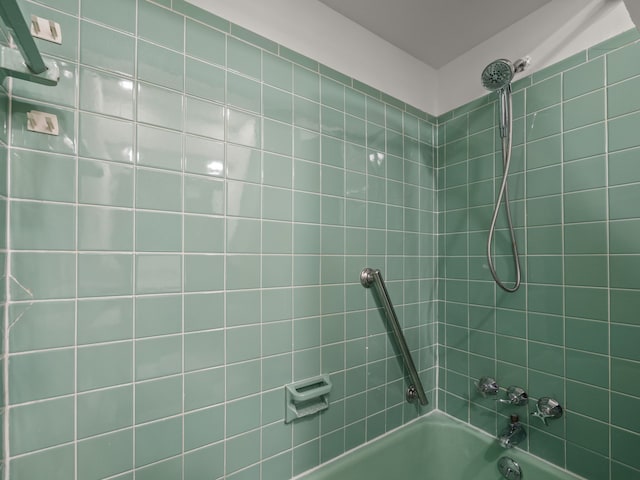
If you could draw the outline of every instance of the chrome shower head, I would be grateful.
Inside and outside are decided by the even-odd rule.
[[[491,91],[498,91],[506,87],[511,81],[516,73],[516,69],[514,65],[511,61],[504,59],[498,59],[488,65],[483,71],[481,77],[482,85],[487,89]]]

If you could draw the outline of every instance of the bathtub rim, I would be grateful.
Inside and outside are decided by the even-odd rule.
[[[377,437],[343,453],[329,460],[299,474],[291,478],[291,480],[303,480],[305,476],[309,475],[318,470],[332,464],[349,455],[380,441],[396,432],[411,426],[425,421],[433,416],[446,418],[454,423],[469,429],[483,436],[495,440],[493,436],[473,425],[463,421],[448,413],[438,409],[434,409],[406,423],[392,429]],[[514,449],[522,453],[532,457],[546,465],[559,470],[576,480],[587,480],[586,478],[559,466],[540,457],[528,451],[516,446]]]

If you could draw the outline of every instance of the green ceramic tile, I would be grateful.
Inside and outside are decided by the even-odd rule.
[[[181,369],[182,353],[182,344],[180,336],[168,336],[139,340],[136,341],[136,345],[135,374],[136,380],[144,380],[179,373]]]
[[[227,226],[227,252],[234,253],[250,253],[259,254],[261,246],[261,222],[258,220],[254,220],[238,218],[228,218],[226,222]]]
[[[10,437],[11,447],[10,451],[11,455],[16,455],[73,441],[73,398],[61,398],[12,408],[9,417]]]
[[[78,396],[77,404],[78,426],[78,438],[83,438],[124,428],[132,425],[133,417],[133,386],[123,386],[105,390],[101,390],[84,394]]]
[[[74,315],[72,302],[46,302],[30,304],[14,304],[9,306],[9,347],[11,352],[17,352],[69,346],[73,345]]]
[[[566,255],[564,260],[565,278],[565,282],[569,285],[582,286],[607,287],[607,257],[603,255],[597,256],[593,255],[585,256],[572,256]]]
[[[224,224],[223,219],[192,215],[186,215],[184,218],[184,248],[185,252],[198,253],[222,253],[224,249]]]
[[[562,199],[560,196],[551,196],[528,200],[527,206],[528,226],[541,226],[561,223],[562,205],[561,207]]]
[[[106,299],[79,300],[77,308],[77,332],[78,344],[85,344],[129,339],[133,338],[133,303],[131,298],[112,298]]]
[[[568,380],[566,383],[567,407],[572,411],[577,412],[602,421],[606,421],[609,417],[609,394],[608,390],[595,387],[585,384]]]
[[[140,480],[162,480],[166,479],[177,478],[182,475],[183,461],[181,457],[177,457],[167,460],[158,462],[152,465],[137,469],[136,472],[136,477]]]
[[[565,225],[564,230],[564,242],[566,254],[607,254],[607,225],[603,222],[597,222],[595,223],[578,223]]]
[[[135,33],[135,15],[136,5],[126,0],[117,0],[110,4],[110,8],[105,9],[103,4],[98,0],[83,0],[81,7],[81,13],[83,17],[87,18],[112,27],[131,33]]]
[[[526,100],[527,108],[527,114],[533,113],[561,102],[561,75],[556,75],[546,80],[539,82],[527,89],[527,96]]]
[[[15,478],[25,479],[45,477],[54,480],[62,480],[70,478],[74,475],[75,467],[75,455],[74,453],[75,447],[71,444],[44,450],[23,456],[12,458],[10,462],[10,467]]]
[[[603,289],[586,288],[582,287],[571,287],[567,286],[565,289],[565,312],[567,316],[600,320],[608,320],[608,309],[607,290]]]
[[[137,254],[135,261],[135,276],[136,280],[135,291],[138,294],[153,293],[165,293],[178,292],[181,290],[182,278],[182,261],[180,255],[176,254]]]
[[[257,393],[260,389],[260,361],[256,360],[235,364],[227,367],[226,388],[226,399],[230,400],[243,397],[253,393]]]
[[[190,255],[185,257],[184,262],[184,290],[188,292],[213,291],[222,290],[224,285],[223,276],[223,268],[224,260],[222,256],[216,255]]]
[[[639,332],[638,326],[619,325],[613,324],[611,327],[610,333],[611,351],[612,356],[618,357],[630,360],[640,361],[640,357],[636,348]]]
[[[226,63],[226,37],[222,32],[208,27],[204,24],[188,19],[186,21],[185,50],[187,54],[205,61],[211,63],[224,66]]]
[[[607,103],[608,108],[607,113],[609,118],[615,117],[621,115],[631,113],[640,109],[640,102],[634,93],[637,92],[640,87],[640,77],[636,77],[629,80],[613,85],[607,89]]]
[[[263,110],[264,116],[272,119],[291,124],[293,120],[292,95],[287,92],[267,86],[263,86]]]
[[[177,130],[181,130],[183,126],[183,97],[179,93],[169,90],[151,85],[142,83],[137,83],[137,89],[138,93],[137,102],[138,109],[137,114],[137,120],[141,122]]]
[[[337,82],[326,77],[321,77],[321,104],[340,110],[344,110],[344,86]]]
[[[136,207],[157,210],[180,211],[182,208],[182,180],[179,175],[171,173],[137,168],[136,189]]]
[[[567,100],[603,87],[604,87],[604,58],[601,57],[569,70],[563,74],[563,98]]]
[[[543,196],[556,195],[561,193],[562,188],[561,184],[562,178],[561,170],[559,165],[551,167],[528,171],[526,175],[526,184],[527,198]]]
[[[77,359],[78,357],[77,388],[79,392],[100,388],[130,383],[133,379],[133,345],[131,341],[78,348]],[[105,364],[109,365],[108,369],[103,368]]]
[[[630,239],[635,238],[639,232],[640,224],[637,220],[628,220],[630,221],[611,222],[609,225],[610,253],[615,254],[629,254],[640,253],[637,247],[634,243],[629,241]]]
[[[184,150],[184,166],[185,172],[216,177],[223,177],[225,174],[225,147],[224,143],[193,136],[186,136]]]
[[[287,124],[264,119],[263,132],[263,146],[264,150],[284,155],[291,155],[293,146],[293,136],[292,127]]]
[[[564,219],[565,223],[571,223],[595,221],[601,221],[606,220],[606,189],[598,189],[564,195]]]
[[[185,411],[197,409],[208,406],[214,405],[224,401],[224,368],[217,368],[215,369],[190,373],[185,375],[184,384],[184,401]]]
[[[61,298],[72,298],[75,294],[75,286],[76,268],[75,255],[67,253],[22,253],[16,252],[11,254],[13,280],[9,283],[10,299],[15,300]]]
[[[560,136],[556,135],[538,141],[528,142],[526,146],[527,164],[528,169],[536,168],[560,163],[562,158],[562,140]]]
[[[252,147],[260,147],[262,143],[261,119],[257,116],[231,109],[226,111],[227,129],[227,138],[229,142]]]
[[[133,124],[104,117],[86,114],[80,114],[79,142],[79,152],[81,156],[127,163],[132,161],[133,145]]]
[[[132,293],[133,275],[133,265],[132,255],[128,254],[95,254],[83,253],[78,256],[78,297],[85,297],[119,295],[126,295]]]
[[[263,79],[265,83],[285,90],[291,92],[293,88],[293,64],[286,60],[277,56],[267,53],[263,53]]]
[[[156,84],[176,90],[182,91],[184,86],[185,79],[184,78],[185,69],[184,62],[184,57],[180,54],[162,47],[140,40],[137,47],[137,75],[138,79],[151,83]]]
[[[609,270],[610,278],[610,286],[614,288],[637,288],[637,284],[633,277],[632,269],[637,265],[640,260],[640,257],[625,255],[618,256],[614,256],[610,258],[610,266]]]
[[[262,254],[283,254],[292,253],[292,227],[289,223],[275,222],[268,222],[264,221],[262,225]]]
[[[640,143],[638,140],[636,133],[640,125],[640,113],[635,113],[633,114],[613,119],[608,122],[608,134],[609,150],[614,151],[629,148],[637,147]]]
[[[640,70],[638,66],[638,60],[640,57],[640,44],[636,43],[631,44],[607,55],[607,82],[611,84],[640,74]]]
[[[185,60],[185,93],[218,102],[223,103],[225,99],[225,71],[219,68],[197,60],[187,57]]]
[[[224,211],[224,182],[202,177],[188,176],[184,176],[184,183],[185,196],[184,201],[184,211],[189,213],[210,214],[222,214]]]
[[[224,332],[220,331],[205,332],[185,335],[184,342],[185,355],[184,366],[185,371],[190,371],[222,365],[224,361]]]
[[[239,436],[227,441],[226,446],[226,469],[229,474],[258,461],[260,456],[260,434],[257,430]]]
[[[570,192],[595,188],[604,187],[606,182],[606,164],[604,156],[598,156],[579,161],[567,163],[564,166],[563,183],[564,181],[564,192]]]
[[[260,283],[260,256],[236,256],[227,256],[227,264],[226,285],[227,289],[243,289],[258,288]]]
[[[209,293],[201,294],[195,294],[185,295],[184,300],[184,331],[191,331],[202,330],[222,327],[224,323],[224,314],[223,312],[224,298],[222,293]]]
[[[637,200],[640,193],[640,186],[636,184],[633,185],[623,186],[610,189],[609,194],[609,216],[611,220],[631,219],[637,217],[637,213],[632,211],[632,207]]]
[[[639,440],[638,434],[630,432],[615,427],[611,429],[611,458],[615,460],[619,461],[636,469],[640,469],[640,462],[637,457],[636,450]]]
[[[564,103],[563,108],[563,127],[565,131],[598,122],[603,121],[605,117],[605,94],[604,90],[598,90],[594,92]]]
[[[178,376],[146,382],[137,383],[135,389],[135,415],[136,423],[143,423],[149,421],[165,418],[181,413],[182,409],[182,378]]]
[[[136,427],[135,432],[135,463],[136,467],[149,464],[181,453],[182,439],[182,417],[175,417],[169,419]]]
[[[13,201],[10,205],[11,213],[9,229],[10,233],[10,247],[15,250],[73,250],[75,246],[74,232],[75,228],[75,208],[69,205],[28,202],[19,202]]]
[[[140,125],[137,129],[137,155],[136,159],[138,164],[172,170],[180,171],[182,167],[182,139],[180,135],[174,132]]]
[[[11,174],[10,179],[13,198],[26,198],[38,200],[47,200],[73,202],[76,198],[73,185],[75,181],[74,162],[71,157],[31,151],[13,150],[11,154],[10,166]]]
[[[240,73],[257,79],[261,79],[261,52],[258,48],[229,36],[227,40],[227,65],[229,69],[236,71]]]
[[[227,100],[230,105],[258,113],[261,113],[261,89],[259,83],[243,76],[228,73],[227,96]],[[265,108],[267,104],[267,99],[265,99]]]
[[[141,211],[136,213],[136,232],[135,239],[137,251],[150,252],[176,252],[182,250],[182,216],[169,213],[153,212],[147,212]]]
[[[199,476],[212,474],[216,478],[222,477],[224,473],[224,443],[219,444],[200,449],[190,452],[184,456],[184,469],[185,475],[189,478],[198,478]]]
[[[599,123],[563,134],[563,159],[565,162],[591,156],[602,154],[606,152],[606,136],[604,123]]]
[[[241,182],[235,182],[229,181],[227,184],[227,215],[255,218],[260,218],[260,210],[261,190],[259,186]]]
[[[527,290],[529,303],[528,310],[536,312],[554,314],[558,315],[562,313],[562,298],[563,290],[562,286],[548,285],[529,285]]]
[[[565,353],[566,369],[566,375],[568,379],[580,381],[592,385],[600,387],[607,387],[609,382],[609,376],[608,357],[575,350],[567,349]]]
[[[630,429],[637,433],[639,429],[637,423],[633,422],[628,422],[628,419],[632,418],[636,415],[639,399],[634,397],[613,393],[611,396],[611,423],[615,425],[626,429]]]
[[[263,166],[264,172],[262,182],[266,185],[285,188],[291,188],[292,184],[293,171],[292,166],[293,166],[291,158],[289,157],[265,153],[263,160]]]
[[[133,430],[126,430],[82,441],[78,443],[77,460],[78,475],[88,479],[97,479],[130,470],[133,466]]]
[[[638,325],[639,324],[637,317],[634,312],[640,301],[640,292],[633,290],[623,290],[611,289],[611,321],[613,322]]]
[[[153,42],[180,52],[184,51],[184,17],[173,12],[155,5],[150,2],[144,1],[138,3],[138,35]]]
[[[182,304],[180,295],[166,295],[160,296],[137,297],[135,303],[136,314],[135,323],[135,334],[136,338],[175,333],[180,333],[182,325]]]
[[[254,429],[260,426],[260,418],[261,400],[260,396],[253,396],[245,399],[241,399],[233,402],[229,402],[226,406],[226,436],[231,437]],[[289,427],[285,428],[290,431]]]
[[[12,356],[9,365],[9,381],[13,387],[9,394],[9,402],[13,404],[54,397],[72,393],[74,378],[73,352],[69,349],[63,349]]]
[[[587,351],[595,353],[608,354],[608,346],[606,340],[609,337],[606,323],[599,321],[593,321],[570,318],[567,318],[565,323],[566,327],[566,336],[565,345],[570,348]]]
[[[638,372],[637,363],[622,359],[612,358],[611,361],[611,389],[614,391],[637,397],[640,396],[640,390],[638,380]]]
[[[134,75],[134,63],[135,41],[133,37],[119,33],[113,30],[101,27],[92,23],[81,21],[80,32],[81,43],[80,52],[80,61],[85,65],[96,67],[107,70],[114,73],[118,73],[130,76]]]
[[[224,112],[222,107],[217,105],[190,97],[186,97],[185,102],[185,130],[186,132],[220,140],[224,139]]]
[[[125,251],[131,250],[133,245],[133,213],[130,211],[110,208],[86,206],[78,206],[78,250],[102,250]],[[103,228],[106,224],[111,228]]]
[[[567,469],[580,475],[593,478],[609,478],[609,459],[603,455],[594,454],[592,450],[585,449],[578,446],[571,442],[567,442],[566,449]]]
[[[585,62],[587,57],[586,51],[582,51],[574,55],[552,65],[534,73],[531,77],[534,83],[542,80],[550,76],[564,71],[570,68]]]
[[[133,206],[133,169],[129,166],[113,164],[106,162],[78,160],[78,198],[80,203],[103,205],[129,207]]]
[[[527,141],[532,141],[553,135],[559,133],[561,129],[561,110],[560,106],[556,106],[531,114],[526,117]]]

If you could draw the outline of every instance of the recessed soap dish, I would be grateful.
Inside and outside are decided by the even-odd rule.
[[[331,390],[332,386],[329,376],[326,374],[285,385],[285,423],[289,423],[295,419],[310,415],[326,409],[329,407],[328,395]]]

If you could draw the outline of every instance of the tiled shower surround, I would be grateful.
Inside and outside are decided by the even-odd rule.
[[[63,28],[64,45],[38,44],[63,67],[60,85],[47,89],[15,80],[1,121],[2,174],[0,200],[6,201],[9,250],[5,336],[5,477],[12,480],[174,479],[284,480],[415,418],[420,413],[404,401],[404,375],[371,292],[359,284],[359,272],[366,266],[382,269],[431,402],[423,411],[439,408],[495,435],[510,409],[477,397],[471,383],[481,375],[495,375],[502,386],[524,385],[532,397],[555,396],[566,408],[565,417],[546,428],[531,422],[525,449],[591,479],[627,480],[639,475],[640,393],[639,333],[640,193],[640,53],[636,32],[625,34],[516,83],[514,155],[510,185],[525,274],[520,293],[507,296],[493,286],[482,255],[501,161],[495,123],[495,97],[490,95],[437,119],[273,42],[178,0],[158,1],[41,0],[20,2],[23,12],[57,20]],[[330,408],[323,414],[285,425],[283,384],[329,372],[333,383]],[[26,132],[26,112],[33,109],[57,114],[62,127],[59,138]],[[509,280],[509,252],[502,218],[497,240],[499,272]]]
[[[419,367],[433,409],[436,404],[436,247],[434,118],[283,47],[180,1],[155,3],[145,1],[55,0],[20,3],[24,13],[55,20],[62,26],[63,44],[39,43],[43,53],[56,57],[61,68],[61,82],[54,88],[13,81],[8,165],[9,295],[6,345],[8,349],[8,480],[87,480],[108,478],[145,480],[286,479],[417,417],[418,410],[404,401],[405,377],[371,292],[359,284],[363,267],[381,268]],[[284,384],[330,372],[333,385],[330,408],[324,413],[285,425]],[[55,112],[60,122],[60,137],[38,134],[26,130],[26,111]]]
[[[439,408],[494,435],[506,427],[509,413],[516,412],[527,425],[528,439],[523,449],[592,480],[627,480],[640,478],[640,164],[640,46],[635,29],[514,83],[514,150],[509,188],[523,269],[523,284],[516,294],[505,293],[492,282],[486,259],[486,241],[495,197],[503,169],[494,95],[486,97],[440,117],[438,127],[439,262],[440,266],[439,349]],[[473,382],[485,375],[494,377],[502,387],[523,386],[532,398],[528,407],[512,408],[478,396]],[[514,273],[505,215],[501,213],[495,247],[497,269],[507,285],[513,285]],[[564,416],[547,427],[529,414],[539,397],[555,397],[565,408]]]

